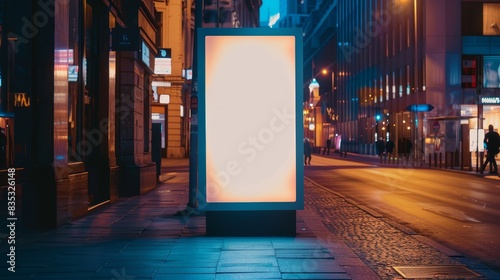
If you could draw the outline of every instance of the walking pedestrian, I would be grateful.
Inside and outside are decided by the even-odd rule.
[[[382,137],[380,137],[376,142],[376,152],[379,157],[381,165],[383,162],[383,158],[385,154],[385,143]]]
[[[310,142],[308,138],[305,138],[304,141],[304,165],[310,165],[311,160],[312,148]]]
[[[377,152],[376,150],[378,156],[382,157],[385,151],[385,142],[384,142],[382,137],[380,137],[376,143],[376,148]]]
[[[409,160],[410,152],[411,154],[413,144],[412,143],[410,139],[406,139],[405,142],[405,151],[404,151],[406,158],[407,163]]]
[[[498,174],[498,168],[496,162],[495,156],[499,153],[500,143],[500,137],[498,133],[494,131],[493,125],[490,124],[488,128],[488,133],[485,134],[484,142],[486,146],[487,152],[487,158],[483,165],[482,165],[480,173],[483,174],[485,169],[489,162],[493,165],[493,171],[489,173],[496,174]]]
[[[389,163],[390,161],[395,147],[395,143],[391,140],[389,139],[386,143],[385,147],[387,154],[387,155],[389,158]]]
[[[326,145],[323,151],[323,155],[325,155],[325,152],[328,156],[330,154],[331,140],[329,137],[326,141]]]

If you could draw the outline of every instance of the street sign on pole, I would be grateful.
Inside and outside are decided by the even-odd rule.
[[[439,121],[435,121],[433,124],[432,128],[434,132],[434,133],[438,133],[440,129],[440,126]]]
[[[410,112],[428,112],[433,110],[434,108],[435,107],[429,104],[413,104],[406,107],[406,110]]]
[[[191,125],[189,155],[189,200],[185,211],[189,214],[196,212],[198,207],[198,129],[197,120],[198,108],[196,102],[196,108],[192,108],[192,118],[194,117],[197,123]],[[196,0],[195,5],[195,20],[193,52],[193,62],[194,62],[192,71],[193,77],[191,92],[191,96],[197,100],[198,92],[198,53],[197,48],[198,43],[197,34],[202,26],[202,10],[203,0]],[[178,214],[186,214],[181,212]]]

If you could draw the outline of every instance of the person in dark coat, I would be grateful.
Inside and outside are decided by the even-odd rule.
[[[482,165],[480,173],[483,174],[484,171],[489,162],[490,163],[492,164],[494,170],[490,173],[497,174],[498,174],[498,168],[496,162],[495,156],[499,153],[500,143],[500,137],[498,133],[494,131],[493,125],[490,124],[488,128],[489,132],[485,134],[484,141],[487,151],[487,158],[483,165]]]
[[[304,141],[304,165],[310,165],[311,160],[312,148],[308,138],[305,138]]]
[[[408,162],[409,158],[412,148],[412,144],[411,140],[407,138],[403,138],[401,141],[401,144],[399,148],[398,146],[398,150],[402,150],[401,151],[400,153],[405,157]]]
[[[326,141],[326,145],[323,151],[323,155],[325,155],[325,152],[328,156],[330,154],[331,140],[329,137]]]
[[[389,157],[389,159],[392,155],[395,147],[395,143],[391,140],[388,140],[386,143],[385,147],[387,154]]]
[[[385,151],[385,142],[384,142],[382,137],[380,137],[378,141],[376,143],[376,149],[377,155],[381,157],[381,155],[382,157]]]

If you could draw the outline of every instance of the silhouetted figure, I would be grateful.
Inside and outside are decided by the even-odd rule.
[[[305,138],[304,141],[304,165],[310,165],[311,160],[312,148],[308,138]]]
[[[389,160],[390,162],[390,158],[392,155],[395,147],[395,143],[392,140],[388,140],[386,143],[385,147],[387,154],[388,158],[389,156]]]
[[[378,156],[382,157],[383,153],[384,155],[385,149],[385,142],[384,142],[382,137],[380,137],[378,141],[376,143],[376,151]]]
[[[409,160],[409,156],[411,152],[412,148],[412,143],[410,139],[406,139],[405,142],[405,150],[406,158],[407,162]]]
[[[328,156],[330,154],[331,140],[329,137],[326,141],[326,145],[323,151],[323,155],[325,155],[325,152]]]
[[[481,168],[481,175],[484,171],[489,162],[493,165],[493,169],[495,170],[489,173],[498,174],[498,168],[496,163],[495,156],[499,153],[500,143],[500,137],[498,133],[493,130],[493,125],[489,125],[488,129],[488,133],[485,134],[484,143],[486,144],[487,154],[487,158]]]
[[[410,140],[406,138],[403,138],[398,140],[398,154],[403,157],[408,161],[409,159],[409,155],[411,151],[412,147],[412,144]]]
[[[380,137],[376,142],[375,144],[377,156],[378,154],[380,161],[381,165],[383,162],[383,158],[385,154],[385,143],[382,137]]]

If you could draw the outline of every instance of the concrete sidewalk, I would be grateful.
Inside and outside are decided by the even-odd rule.
[[[375,279],[404,279],[392,266],[396,264],[412,264],[415,269],[448,269],[445,273],[450,273],[449,269],[464,269],[469,266],[483,275],[475,275],[470,271],[465,271],[466,279],[498,279],[499,275],[474,262],[463,264],[463,256],[390,221],[340,196],[336,196],[308,179],[304,180],[305,210],[297,210],[296,237],[207,237],[204,212],[194,215],[175,215],[186,208],[188,197],[188,159],[163,159],[159,186],[148,193],[139,196],[124,198],[117,202],[106,206],[83,218],[53,230],[16,236],[14,250],[15,272],[8,271],[12,254],[4,239],[1,244],[0,259],[0,279],[177,279]],[[355,160],[376,164],[377,157],[348,154],[347,160]],[[362,249],[346,245],[353,238],[366,241],[367,247]],[[376,262],[388,258],[393,260],[388,263]],[[438,264],[434,268],[422,264]]]
[[[81,219],[47,232],[28,234],[16,237],[15,250],[15,272],[8,271],[9,250],[2,241],[0,279],[188,279],[380,279],[377,275],[368,267],[340,240],[325,227],[320,217],[308,209],[297,211],[296,237],[205,237],[205,218],[203,214],[192,216],[174,216],[178,212],[184,209],[188,200],[188,159],[177,160],[163,159],[161,183],[157,188],[144,195],[122,199]],[[305,188],[313,188],[312,184],[306,180]]]

